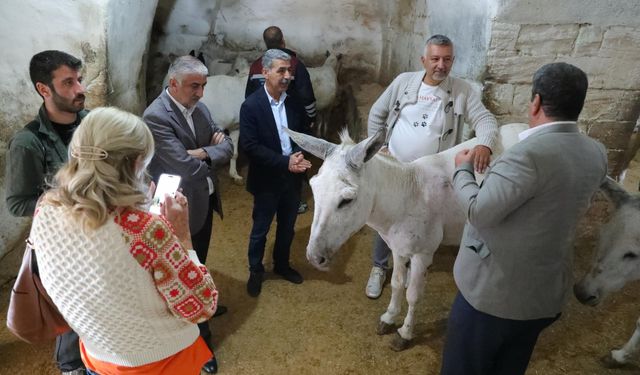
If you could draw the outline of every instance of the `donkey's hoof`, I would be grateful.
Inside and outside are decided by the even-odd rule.
[[[386,323],[387,322],[381,321],[380,321],[377,328],[377,334],[380,335],[384,335],[392,333],[396,330],[395,329],[394,325]]]
[[[244,185],[244,181],[242,177],[232,177],[233,181],[233,183],[239,186],[243,186]]]
[[[391,349],[397,352],[402,351],[408,348],[410,343],[410,340],[405,339],[400,336],[397,332],[390,344]]]
[[[617,361],[612,357],[611,353],[608,354],[600,358],[600,362],[602,366],[609,369],[613,369],[620,368],[625,366],[625,364]]]

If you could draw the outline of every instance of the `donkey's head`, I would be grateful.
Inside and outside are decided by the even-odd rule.
[[[341,144],[337,145],[315,137],[291,131],[287,131],[292,139],[303,149],[324,160],[324,162],[317,175],[310,180],[314,198],[314,214],[307,251],[307,258],[312,265],[321,270],[327,270],[331,260],[340,247],[356,232],[365,225],[373,206],[375,187],[367,178],[365,163],[374,156],[383,144],[386,133],[382,130],[372,136],[355,145],[346,132],[341,133]]]
[[[640,197],[633,197],[612,180],[608,179],[602,186],[602,190],[614,204],[616,208],[609,221],[602,227],[595,261],[589,273],[579,282],[574,287],[574,293],[580,302],[590,305],[598,305],[607,294],[619,290],[629,281],[640,279],[640,225]]]

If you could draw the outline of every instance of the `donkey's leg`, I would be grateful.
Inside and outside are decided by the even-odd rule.
[[[423,296],[424,287],[426,282],[427,268],[432,263],[433,253],[429,254],[417,254],[411,257],[411,270],[408,288],[406,291],[406,297],[408,304],[408,310],[401,328],[397,330],[398,335],[396,335],[391,343],[391,348],[396,351],[400,351],[406,349],[410,341],[413,337],[414,320],[414,316],[419,299]]]
[[[611,359],[615,362],[611,363],[607,363],[607,365],[620,365],[628,362],[628,361],[640,348],[640,317],[636,322],[635,330],[628,342],[620,349],[611,351]]]
[[[230,137],[234,146],[234,152],[230,162],[229,174],[232,178],[236,184],[243,185],[243,179],[238,173],[236,165],[238,156],[239,129],[235,129],[230,132]]]
[[[380,318],[380,322],[378,328],[378,334],[385,334],[393,332],[393,326],[395,317],[398,315],[401,309],[402,297],[402,293],[404,285],[404,280],[406,276],[406,263],[408,258],[404,256],[400,256],[392,248],[393,262],[393,269],[391,281],[391,297],[390,302],[386,311]]]

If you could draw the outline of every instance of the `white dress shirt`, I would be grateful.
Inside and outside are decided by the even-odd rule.
[[[277,128],[283,155],[288,156],[292,153],[290,138],[283,128],[288,128],[288,124],[285,106],[284,103],[287,96],[286,92],[283,92],[280,97],[280,100],[276,101],[268,92],[265,84],[264,89],[266,91]]]

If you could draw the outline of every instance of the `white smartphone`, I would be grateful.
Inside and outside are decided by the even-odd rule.
[[[165,174],[161,174],[158,181],[154,195],[149,210],[152,213],[160,215],[160,205],[164,200],[165,193],[173,197],[178,189],[181,181],[181,177],[177,175]]]

